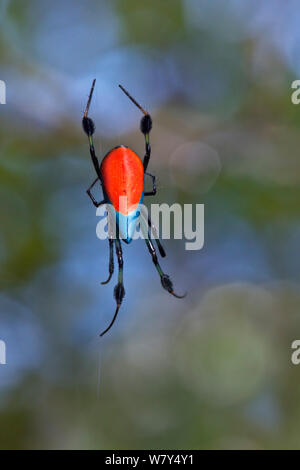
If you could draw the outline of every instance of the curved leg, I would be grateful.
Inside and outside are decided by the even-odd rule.
[[[97,182],[99,179],[99,177],[98,176],[95,180],[87,190],[88,191],[86,191],[88,195],[92,201],[95,207],[99,207],[101,205],[105,203],[105,200],[99,201],[101,202],[96,201],[96,200],[93,195],[92,196],[91,190]]]
[[[114,295],[117,305],[115,313],[113,318],[111,322],[107,328],[99,335],[102,336],[108,332],[113,325],[116,319],[123,299],[125,295],[125,291],[123,283],[123,259],[121,243],[119,238],[118,237],[115,241],[116,251],[118,262],[119,267],[118,282],[114,289]]]
[[[144,196],[152,196],[156,195],[157,191],[156,184],[156,176],[146,172],[144,173],[152,178],[152,191],[148,192],[146,192],[145,191]]]

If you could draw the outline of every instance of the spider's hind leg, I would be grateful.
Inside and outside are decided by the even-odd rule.
[[[102,285],[108,284],[111,279],[112,276],[114,271],[114,260],[113,251],[114,243],[113,239],[109,238],[109,275],[106,281],[101,282]]]
[[[102,336],[108,332],[113,325],[116,319],[123,299],[125,295],[125,291],[123,283],[123,258],[122,251],[121,242],[119,238],[116,238],[115,243],[118,262],[119,267],[118,282],[114,289],[114,295],[117,305],[115,313],[113,318],[111,322],[107,328],[99,335]]]
[[[183,298],[187,295],[186,294],[182,295],[182,296],[175,293],[173,287],[172,281],[168,275],[164,273],[158,261],[156,251],[151,239],[149,237],[149,232],[148,227],[146,231],[145,228],[145,222],[143,219],[141,226],[143,229],[144,236],[145,240],[148,250],[152,257],[152,260],[157,270],[161,280],[162,287],[166,290],[172,295],[177,298]]]
[[[162,257],[166,257],[166,253],[162,245],[158,236],[157,230],[150,217],[144,207],[142,205],[141,212],[142,216],[144,220],[148,225],[148,238],[152,238],[150,233],[152,233],[156,242],[159,252]]]

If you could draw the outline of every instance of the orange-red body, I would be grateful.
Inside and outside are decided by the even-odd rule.
[[[102,179],[107,197],[117,212],[121,212],[123,215],[127,215],[139,205],[144,189],[144,171],[142,162],[136,153],[129,148],[121,146],[113,149],[105,156],[101,164],[101,169]],[[127,197],[127,207],[120,207],[120,196]]]
[[[103,159],[100,167],[104,192],[106,199],[112,204],[117,216],[117,221],[122,237],[129,242],[131,239],[134,228],[133,222],[139,214],[139,205],[143,202],[144,188],[144,170],[143,165],[139,157],[134,151],[127,147],[123,146],[119,146],[111,150]]]

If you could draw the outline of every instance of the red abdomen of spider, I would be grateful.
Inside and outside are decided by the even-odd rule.
[[[123,146],[118,146],[107,153],[103,159],[100,167],[105,194],[108,200],[117,212],[127,216],[133,213],[138,207],[142,203],[144,190],[144,170],[143,165],[139,157],[134,151],[127,147]]]

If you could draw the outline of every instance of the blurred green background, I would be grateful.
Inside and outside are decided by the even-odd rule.
[[[223,0],[83,1],[2,0],[0,6],[0,79],[7,83],[7,105],[1,105],[0,148],[0,338],[7,343],[7,365],[0,367],[0,447],[6,449],[236,449],[300,448],[300,368],[291,363],[291,341],[300,338],[299,250],[300,238],[299,207],[300,185],[299,143],[300,109],[291,103],[291,81],[300,78],[300,12],[297,1]],[[124,247],[126,296],[117,322],[109,335],[100,340],[98,334],[109,323],[114,311],[113,288],[116,278],[107,287],[99,284],[107,277],[108,243],[97,239],[95,231],[98,219],[85,191],[94,178],[86,137],[81,130],[81,118],[93,77],[98,79],[90,114],[96,122],[96,150],[99,157],[121,142],[132,147],[142,156],[145,148],[139,128],[140,113],[116,87],[120,82],[153,114],[152,153],[149,170],[157,175],[159,190],[154,202],[205,203],[205,247],[200,251],[186,251],[183,240],[164,241],[168,257],[161,262],[178,292],[189,291],[182,302],[164,292],[142,239]]]

